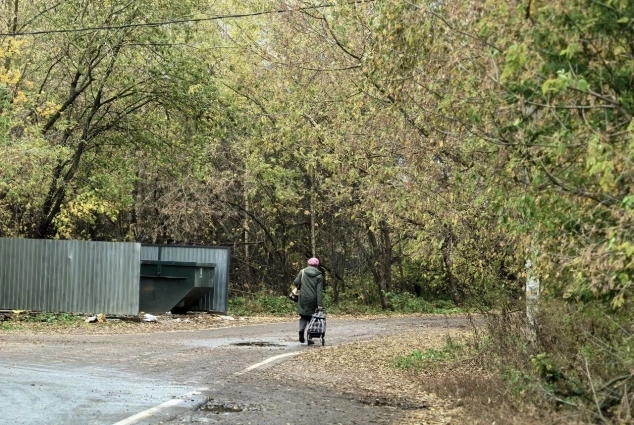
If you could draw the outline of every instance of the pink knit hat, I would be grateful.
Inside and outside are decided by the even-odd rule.
[[[319,266],[319,260],[317,258],[313,257],[308,260],[308,265],[313,266]]]

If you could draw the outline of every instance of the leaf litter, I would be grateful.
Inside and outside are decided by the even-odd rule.
[[[449,340],[461,343],[470,340],[472,334],[469,330],[454,328],[424,328],[331,347],[316,347],[280,365],[259,372],[272,379],[284,381],[310,382],[371,406],[379,406],[394,410],[392,425],[412,425],[417,424],[440,425],[457,424],[534,425],[552,422],[540,420],[540,412],[530,411],[530,405],[520,411],[510,409],[507,405],[487,399],[488,386],[492,377],[467,358],[435,362],[421,367],[399,368],[394,366],[395,360],[414,353],[445,349]],[[478,386],[461,391],[460,384],[468,386],[473,382],[478,382]],[[482,392],[474,397],[462,397],[461,393]]]
[[[416,372],[395,368],[391,365],[396,358],[408,355],[417,350],[443,346],[448,335],[453,338],[457,338],[466,332],[462,330],[428,328],[423,331],[411,331],[365,341],[360,341],[332,347],[321,347],[307,352],[279,366],[261,372],[274,379],[288,379],[306,382],[314,382],[329,387],[343,395],[349,396],[371,406],[385,406],[400,411],[398,418],[394,424],[454,424],[462,412],[462,407],[457,405],[453,400],[438,397],[426,388],[423,372]]]

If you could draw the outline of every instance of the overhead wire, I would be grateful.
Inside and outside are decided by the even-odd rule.
[[[0,33],[0,37],[15,37],[32,36],[52,34],[100,31],[107,31],[140,27],[154,27],[181,24],[204,22],[220,20],[237,19],[267,15],[278,14],[292,12],[299,12],[324,8],[336,7],[336,3],[326,3],[324,4],[306,6],[295,8],[283,8],[257,12],[234,13],[230,14],[209,16],[197,18],[177,19],[165,21],[132,23],[119,25],[56,29],[10,32],[4,32]],[[375,0],[359,0],[355,1],[351,1],[350,4],[359,4],[372,2]]]

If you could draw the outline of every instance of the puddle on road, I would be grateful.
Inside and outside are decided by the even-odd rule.
[[[225,338],[218,338],[196,339],[187,342],[188,344],[196,346],[210,348],[231,347],[277,349],[288,347],[294,347],[298,344],[293,340],[282,338],[261,337],[256,339],[238,338],[231,339]]]
[[[233,413],[245,412],[260,411],[265,410],[263,406],[259,405],[241,404],[229,401],[214,400],[213,398],[210,398],[205,405],[203,405],[198,411],[205,412],[220,415],[229,415]]]
[[[226,402],[220,402],[211,400],[199,409],[203,411],[219,414],[224,413],[234,413],[241,412],[245,409],[235,404],[233,404]]]
[[[252,342],[244,342],[234,343],[230,345],[237,346],[243,346],[252,347],[250,346],[259,347],[282,347],[285,345],[273,343],[260,341],[254,341]]]

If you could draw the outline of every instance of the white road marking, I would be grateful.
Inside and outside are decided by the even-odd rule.
[[[118,422],[112,425],[129,425],[133,424],[154,414],[160,411],[169,407],[177,405],[185,401],[184,399],[202,393],[200,392],[209,389],[207,388],[201,388],[201,389],[188,393],[184,395],[179,398],[173,399],[141,412],[131,416]]]
[[[265,360],[261,362],[250,366],[243,370],[234,374],[237,375],[241,375],[266,364],[276,360],[282,358],[290,356],[294,356],[300,354],[299,352],[290,352],[292,353],[279,354],[281,355],[274,356]]]
[[[156,413],[166,408],[180,404],[189,396],[200,394],[201,391],[206,390],[206,388],[203,388],[189,393],[180,398],[173,399],[141,412],[127,418],[112,425],[131,425]],[[239,372],[235,373],[236,376],[241,375],[264,365],[279,359],[300,354],[300,352],[292,352],[273,356],[263,361],[250,366]]]

